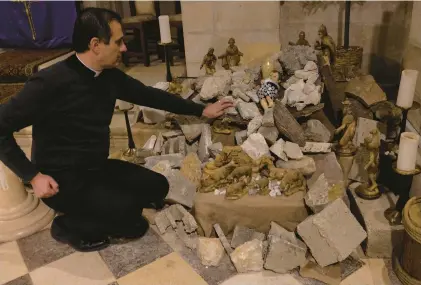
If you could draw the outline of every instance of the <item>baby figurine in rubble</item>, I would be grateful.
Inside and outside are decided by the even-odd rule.
[[[269,78],[265,79],[263,79],[261,83],[262,83],[257,93],[258,97],[259,97],[260,103],[263,109],[266,111],[270,108],[272,108],[274,104],[273,100],[278,94],[280,88],[279,84],[280,76],[279,72],[275,70],[270,73]]]

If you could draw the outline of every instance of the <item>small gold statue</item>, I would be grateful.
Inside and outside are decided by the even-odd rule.
[[[320,41],[316,41],[315,48],[317,50],[321,50],[324,58],[328,64],[333,65],[335,64],[336,52],[336,45],[331,36],[328,35],[326,27],[322,24],[319,29],[318,34]]]
[[[360,197],[364,199],[375,199],[380,198],[381,194],[378,188],[377,179],[378,170],[379,166],[379,159],[380,137],[380,133],[377,128],[370,131],[371,137],[365,137],[364,142],[363,148],[364,146],[369,152],[369,161],[364,167],[368,174],[369,179],[369,183],[361,184],[356,190],[356,194]]]
[[[356,149],[355,145],[353,143],[353,139],[355,135],[356,129],[356,120],[352,112],[350,100],[346,99],[343,103],[344,107],[343,111],[344,115],[341,126],[335,130],[335,134],[342,133],[342,137],[339,141],[339,148],[338,150],[340,154],[345,155],[351,155],[355,153]]]
[[[280,75],[278,71],[275,70],[270,73],[270,77],[262,80],[261,85],[257,93],[258,96],[262,107],[265,111],[270,108],[272,108],[274,104],[273,99],[278,96],[279,89],[280,89],[279,85]]]
[[[290,45],[299,46],[310,46],[309,42],[305,39],[305,32],[303,31],[302,30],[299,34],[299,38],[296,43],[290,42],[289,43]]]
[[[214,54],[214,48],[209,48],[208,52],[204,57],[201,65],[200,68],[201,69],[205,66],[207,76],[208,75],[213,75],[216,71],[215,67],[217,59],[215,55]]]
[[[238,66],[241,59],[241,56],[243,56],[243,53],[239,51],[238,47],[235,45],[235,41],[234,38],[230,38],[228,42],[229,46],[227,48],[225,53],[217,58],[222,59],[222,66],[227,70],[234,66]]]
[[[232,128],[231,130],[229,123],[230,125],[231,119],[229,118],[223,118],[222,120],[218,120],[213,123],[212,128],[215,133],[224,134],[231,134],[232,132]]]

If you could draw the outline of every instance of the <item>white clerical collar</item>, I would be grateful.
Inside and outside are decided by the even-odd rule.
[[[103,71],[97,71],[93,69],[88,66],[79,58],[77,54],[76,55],[77,59],[87,68],[93,72],[95,73],[95,75],[94,77],[100,76],[98,75]]]

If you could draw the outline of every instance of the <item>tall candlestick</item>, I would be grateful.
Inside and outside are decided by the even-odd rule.
[[[169,16],[167,15],[163,15],[158,17],[159,18],[159,22],[160,32],[161,43],[166,44],[170,43],[172,42],[171,35],[169,20]]]
[[[411,132],[404,132],[401,134],[398,153],[397,165],[397,169],[401,171],[411,171],[415,170],[416,164],[417,153],[419,142],[420,137],[416,134]]]
[[[416,84],[418,76],[418,71],[416,70],[411,70],[407,69],[409,70],[404,70],[403,69],[400,83],[396,105],[404,109],[409,109],[412,107]]]

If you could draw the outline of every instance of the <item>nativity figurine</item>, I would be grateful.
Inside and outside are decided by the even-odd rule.
[[[206,75],[212,75],[216,72],[216,68],[215,67],[217,59],[215,55],[214,54],[214,48],[209,48],[208,52],[204,57],[201,65],[200,68],[201,70],[205,65]]]
[[[228,42],[229,46],[227,48],[225,53],[218,57],[218,58],[222,59],[222,66],[227,70],[234,66],[238,66],[243,55],[243,53],[239,51],[238,47],[235,44],[235,40],[234,38],[230,38]]]
[[[377,180],[377,176],[379,168],[379,159],[380,137],[380,133],[377,128],[370,131],[371,138],[370,136],[365,138],[363,148],[364,146],[369,153],[369,161],[364,167],[368,174],[369,182],[360,185],[356,190],[356,194],[361,198],[370,200],[380,198],[381,194],[378,188]]]
[[[319,29],[318,34],[320,41],[316,41],[315,48],[317,50],[321,50],[322,54],[325,59],[326,63],[330,63],[328,64],[333,65],[335,64],[336,52],[336,45],[331,36],[329,36],[326,27],[322,24]]]
[[[272,108],[274,104],[273,99],[278,96],[278,93],[280,89],[279,83],[280,77],[280,73],[277,71],[272,71],[270,74],[269,78],[265,79],[262,80],[262,84],[257,93],[260,103],[262,107],[265,111],[270,108]]]
[[[309,42],[305,39],[305,32],[303,31],[302,30],[299,34],[299,38],[296,43],[290,42],[289,43],[290,45],[297,46],[310,46]]]
[[[339,141],[339,147],[338,152],[342,155],[352,155],[356,153],[356,148],[353,143],[353,139],[355,135],[356,129],[356,120],[353,114],[351,107],[351,103],[347,98],[343,103],[344,107],[343,111],[344,115],[341,126],[335,130],[335,134],[340,134],[342,135]]]
[[[180,95],[183,91],[183,87],[180,79],[178,78],[174,78],[169,84],[168,91],[169,93],[174,94]]]

